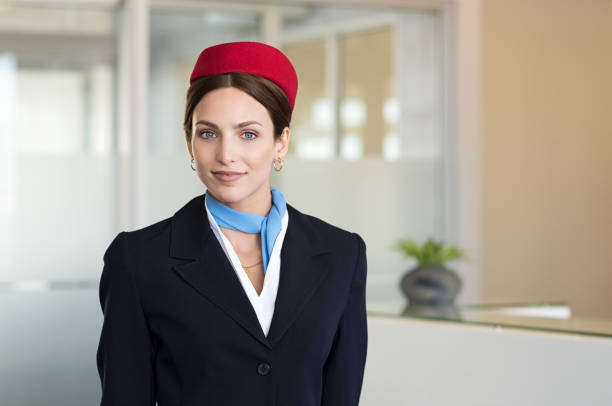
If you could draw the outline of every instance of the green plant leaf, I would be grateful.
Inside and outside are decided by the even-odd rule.
[[[453,245],[448,245],[441,241],[438,241],[432,238],[428,238],[422,245],[411,239],[399,239],[393,248],[399,250],[408,258],[415,258],[420,265],[435,265],[442,266],[448,261],[459,259],[465,259],[466,257],[465,253],[460,249]]]

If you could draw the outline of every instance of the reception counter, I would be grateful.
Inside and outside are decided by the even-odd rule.
[[[553,405],[557,406],[574,405],[612,405],[612,321],[604,320],[572,318],[569,308],[565,303],[539,303],[535,304],[503,304],[467,305],[450,308],[404,308],[385,305],[368,307],[369,345],[361,405],[369,406],[420,405],[486,406],[495,405]]]

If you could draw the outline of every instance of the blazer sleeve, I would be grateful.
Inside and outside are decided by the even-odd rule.
[[[366,245],[362,238],[358,234],[352,233],[356,238],[358,246],[358,254],[352,280],[349,298],[339,324],[333,344],[323,369],[323,386],[321,406],[358,406],[364,373],[368,341],[366,307],[366,276],[367,272]]]
[[[151,406],[155,405],[154,362],[154,351],[150,333],[136,287],[129,260],[126,233],[121,231],[114,239],[104,254],[104,264],[99,287],[99,297],[104,318],[97,353],[97,366],[102,388],[101,406]]]

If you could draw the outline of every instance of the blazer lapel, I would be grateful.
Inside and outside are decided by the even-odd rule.
[[[280,280],[276,299],[274,312],[267,338],[272,347],[279,341],[295,320],[304,306],[312,296],[331,268],[322,265],[320,256],[330,251],[321,243],[309,219],[303,214],[287,203],[287,208],[289,212],[289,221],[281,252]]]
[[[319,255],[329,252],[320,243],[310,221],[300,212],[287,203],[289,221],[281,252],[280,278],[273,317],[267,337],[263,333],[255,312],[230,262],[212,231],[204,207],[204,194],[194,198],[173,216],[170,245],[170,255],[175,258],[190,259],[191,262],[174,266],[174,270],[190,285],[202,295],[219,307],[266,347],[271,348],[280,340],[323,280],[330,268],[318,264]]]
[[[191,286],[210,301],[219,307],[266,347],[271,348],[262,330],[254,310],[230,262],[212,231],[204,207],[204,195],[200,195],[192,200],[175,214],[172,223],[170,254],[174,258],[193,259],[188,263],[174,266],[174,270]]]

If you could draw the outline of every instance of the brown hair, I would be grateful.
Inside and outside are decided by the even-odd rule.
[[[254,98],[264,106],[268,110],[274,126],[274,137],[279,138],[284,128],[289,127],[292,111],[288,98],[281,88],[273,82],[260,76],[247,73],[237,72],[227,73],[207,76],[196,79],[191,85],[187,91],[185,113],[184,121],[183,125],[187,141],[191,143],[193,112],[196,106],[203,97],[209,92],[218,88],[231,87],[237,88],[245,92]]]

